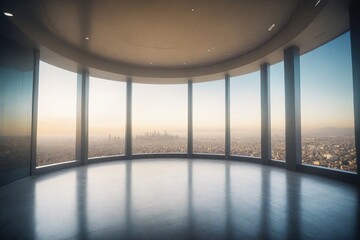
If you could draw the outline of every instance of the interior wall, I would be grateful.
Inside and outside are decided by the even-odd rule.
[[[24,47],[5,37],[0,34],[0,125],[0,186],[7,184],[25,177],[30,176],[31,144],[32,103],[33,93],[34,53],[33,49]]]

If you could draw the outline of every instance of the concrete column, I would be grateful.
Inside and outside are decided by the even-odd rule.
[[[193,154],[193,84],[192,80],[189,80],[188,83],[188,143],[187,147],[188,151],[188,157],[191,158]]]
[[[225,157],[228,158],[230,157],[231,153],[231,144],[230,125],[230,76],[231,75],[227,74],[225,76]]]
[[[132,157],[132,79],[130,78],[129,77],[127,81],[126,96],[126,134],[125,139],[126,137],[125,146],[125,154],[128,159],[131,159]]]
[[[269,64],[265,63],[260,66],[261,82],[261,163],[267,165],[271,158],[271,122],[270,101],[270,88],[269,84],[270,79]]]
[[[300,96],[300,70],[299,47],[294,46],[287,48],[284,52],[284,62],[285,84],[285,105],[286,127],[286,139],[285,143],[286,147],[286,168],[293,171],[297,170],[297,165],[301,164],[301,119]]]
[[[88,158],[88,112],[89,90],[89,72],[86,70],[82,70],[78,72],[77,79],[77,113],[76,136],[76,160],[80,161],[82,165],[86,165]]]
[[[34,57],[33,88],[32,110],[32,119],[31,140],[31,158],[30,175],[34,175],[36,170],[36,165],[37,137],[37,131],[38,109],[38,100],[39,78],[39,67],[40,55],[40,51],[36,49],[35,51],[34,49]]]
[[[349,8],[350,24],[351,48],[352,58],[353,80],[354,105],[354,113],[355,135],[356,158],[357,160],[357,168],[358,184],[360,184],[360,43],[360,20],[359,16],[360,12],[360,5],[359,1],[353,1]]]

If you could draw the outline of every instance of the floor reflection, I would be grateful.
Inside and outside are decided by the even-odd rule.
[[[354,229],[353,227],[354,234],[352,235],[357,236],[360,238],[360,189],[357,193],[356,210],[356,221],[354,221]]]
[[[298,180],[300,179],[294,179],[291,174],[287,174],[286,179],[286,196],[287,202],[286,200],[287,206],[286,204],[287,218],[286,222],[287,226],[286,228],[287,230],[287,238],[298,239],[302,239],[301,236],[301,220],[299,212],[300,210],[300,206],[299,204],[301,200],[301,181]]]
[[[266,239],[269,234],[269,213],[270,203],[269,199],[271,198],[270,193],[270,186],[271,172],[267,170],[269,169],[263,168],[261,170],[261,204],[260,208],[261,216],[260,223],[261,221],[259,235],[259,239]]]
[[[87,238],[88,236],[88,223],[89,225],[88,218],[88,201],[87,203],[88,195],[88,191],[87,193],[88,185],[88,169],[86,168],[82,171],[77,171],[76,174],[76,179],[77,201],[77,210],[78,208],[77,214],[78,222],[77,220],[78,226],[78,236],[82,236],[83,238]]]
[[[187,185],[188,193],[188,213],[187,211],[188,219],[188,238],[191,239],[194,237],[194,222],[193,215],[192,213],[194,212],[193,201],[193,163],[192,159],[188,159],[188,163],[187,161],[188,166],[188,170],[187,174],[188,180],[188,187]]]
[[[141,160],[105,163],[70,169],[27,179],[0,189],[0,223],[2,227],[0,231],[0,239],[181,239],[263,239],[267,238],[282,239],[312,238],[327,239],[335,238],[354,239],[359,238],[360,206],[359,189],[352,185],[315,176],[289,172],[283,169],[263,166],[257,164],[208,160],[201,160],[179,159],[180,160]]]
[[[125,221],[126,219],[125,230],[126,228],[125,238],[127,238],[131,239],[132,237],[132,214],[131,216],[132,210],[132,190],[131,192],[132,184],[132,163],[131,161],[127,161],[126,164],[126,177],[125,186],[126,190],[125,199],[126,197],[125,206]]]
[[[233,204],[232,206],[231,186],[231,175],[230,177],[231,171],[230,173],[231,165],[230,167],[231,162],[227,162],[225,166],[225,180],[226,178],[225,187],[225,196],[226,202],[225,200],[225,205],[226,213],[225,211],[226,216],[225,229],[226,229],[225,238],[228,239],[232,239],[234,238],[233,233],[233,227],[232,210]]]
[[[198,160],[193,163],[192,195],[193,209],[191,213],[194,220],[194,234],[195,238],[206,239],[204,238],[219,239],[224,238],[226,229],[226,188],[225,167],[222,162],[216,161],[207,162],[207,161]]]
[[[36,239],[57,239],[59,235],[63,238],[69,238],[78,235],[79,231],[78,227],[79,225],[77,216],[85,213],[83,212],[79,213],[77,206],[77,184],[76,172],[73,171],[68,173],[60,175],[54,178],[49,179],[45,178],[36,182],[35,187],[35,204],[34,208],[35,212],[35,232]]]

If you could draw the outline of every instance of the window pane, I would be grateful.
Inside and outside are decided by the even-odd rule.
[[[225,81],[223,80],[204,83],[197,83],[193,85],[193,152],[196,153],[224,154],[225,148]]]
[[[261,134],[260,95],[260,76],[259,71],[232,78],[231,79],[230,97],[231,105],[231,155],[238,155],[254,157],[261,157]]]
[[[133,145],[133,154],[152,153],[187,153],[187,84],[177,85],[161,85],[135,84],[133,86]]]
[[[284,62],[280,62],[270,67],[270,93],[271,115],[271,146],[272,154],[271,158],[276,160],[280,160],[284,161],[285,157],[285,106],[284,71]]]
[[[301,65],[301,104],[302,116],[301,120],[302,126],[302,158],[303,163],[355,172],[356,172],[356,165],[354,141],[354,125],[352,73],[350,39],[349,32],[332,41],[300,57]]]
[[[90,77],[89,100],[89,158],[114,155],[121,155],[125,154],[125,125],[126,117],[125,119],[126,109],[126,83],[95,78]]]
[[[40,61],[39,84],[38,109],[37,147],[37,160],[36,165],[39,166],[75,160],[76,123],[76,100],[77,74],[55,67]]]

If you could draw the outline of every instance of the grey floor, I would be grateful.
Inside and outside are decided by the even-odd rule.
[[[28,178],[0,188],[0,239],[192,239],[360,239],[360,192],[357,186],[316,176],[286,171],[280,168],[264,166],[250,163],[208,160],[167,159],[151,160],[140,160],[108,162],[79,167]]]

